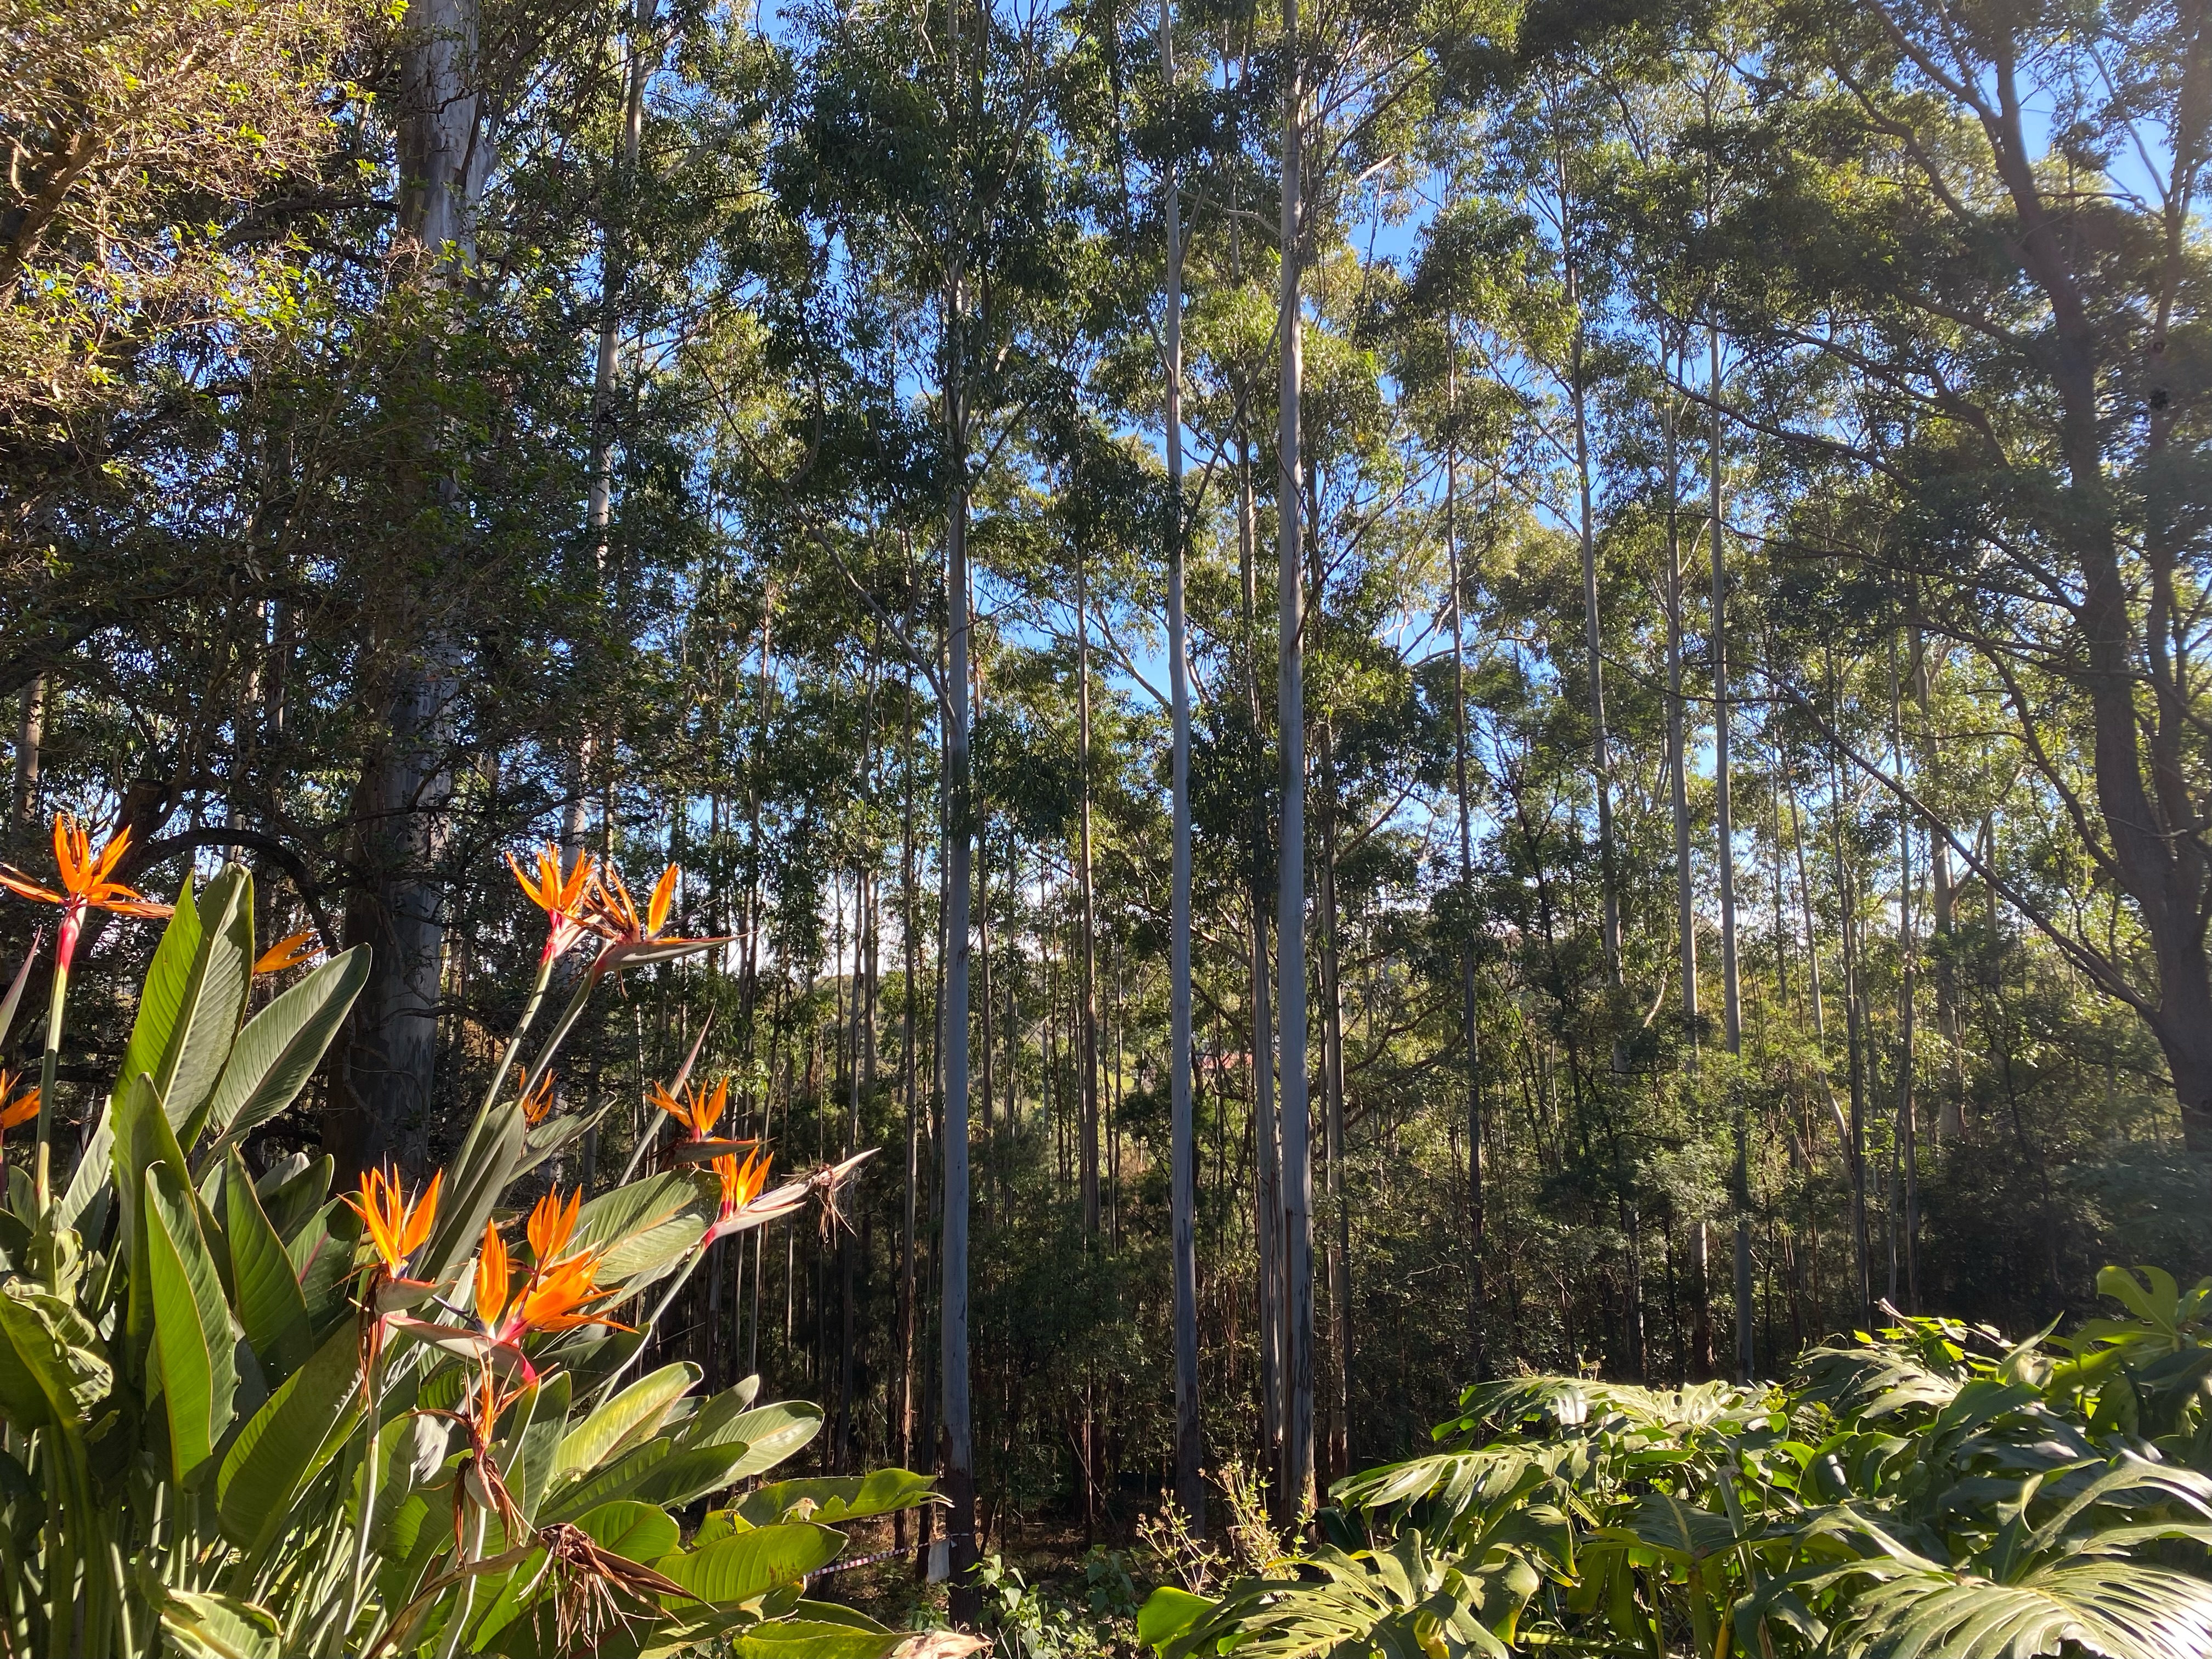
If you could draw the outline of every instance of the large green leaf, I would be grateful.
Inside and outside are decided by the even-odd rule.
[[[146,1255],[150,1270],[154,1352],[158,1359],[170,1435],[172,1474],[179,1485],[195,1484],[231,1421],[237,1381],[230,1315],[193,1198],[177,1170],[164,1161],[147,1169],[144,1186]]]
[[[330,1198],[336,1160],[326,1154],[311,1162],[301,1155],[292,1166],[279,1165],[256,1182],[256,1192],[272,1224],[289,1246],[303,1226]]]
[[[73,1438],[81,1432],[88,1413],[109,1393],[112,1375],[97,1333],[72,1304],[27,1279],[10,1279],[0,1286],[0,1413],[18,1430],[58,1429]]]
[[[281,1659],[288,1651],[285,1632],[276,1615],[262,1606],[216,1594],[164,1589],[159,1619],[167,1643],[187,1659]]]
[[[126,1081],[141,1073],[154,1074],[167,1046],[201,943],[203,931],[189,876],[179,886],[173,908],[140,990],[132,1030],[117,1075]]]
[[[109,1153],[115,1188],[119,1197],[120,1249],[139,1279],[143,1276],[139,1228],[144,1171],[158,1162],[180,1171],[185,1167],[184,1156],[149,1073],[128,1073],[111,1105],[115,1127]],[[143,1317],[143,1288],[134,1279],[131,1328],[137,1330]]]
[[[628,1451],[580,1480],[574,1481],[552,1494],[538,1517],[541,1525],[573,1520],[603,1504],[626,1496],[651,1469],[667,1459],[675,1449],[672,1441],[665,1437],[650,1439]]]
[[[216,1483],[218,1516],[225,1534],[255,1552],[276,1538],[290,1522],[293,1500],[338,1449],[358,1419],[362,1409],[358,1335],[349,1327],[330,1336],[304,1366],[289,1376],[240,1431],[223,1458]]]
[[[267,1377],[281,1381],[307,1358],[311,1340],[307,1310],[289,1254],[262,1209],[247,1172],[234,1151],[227,1160],[224,1184],[225,1224],[240,1320]]]
[[[674,1508],[726,1489],[741,1477],[736,1473],[748,1451],[742,1443],[690,1448],[665,1437],[646,1441],[590,1475],[555,1490],[538,1519],[541,1524],[571,1519],[616,1498],[629,1498]]]
[[[709,1413],[704,1410],[686,1429],[685,1443],[703,1444],[742,1441],[746,1449],[732,1479],[754,1478],[777,1466],[809,1443],[820,1431],[823,1419],[820,1407],[808,1401],[777,1401],[740,1413],[723,1425],[714,1425],[708,1421]]]
[[[114,1107],[112,1100],[103,1105],[71,1176],[58,1200],[58,1227],[77,1230],[96,1237],[104,1232],[107,1207],[115,1193],[112,1160],[114,1131]]]
[[[638,1380],[594,1411],[563,1439],[558,1462],[558,1474],[571,1476],[586,1474],[653,1433],[675,1404],[700,1379],[700,1369],[689,1362],[676,1362]]]
[[[2008,1585],[1938,1571],[1905,1572],[1850,1595],[1829,1650],[1840,1656],[1881,1656],[1881,1659],[2039,1659],[2072,1647],[2110,1659],[2201,1659],[2212,1650],[2212,1583],[2173,1571],[2113,1559],[2062,1565]]]
[[[578,1517],[575,1523],[603,1549],[632,1561],[648,1562],[675,1551],[681,1539],[678,1524],[658,1506],[627,1499],[604,1504]]]
[[[1138,1611],[1137,1626],[1139,1639],[1146,1645],[1162,1650],[1213,1610],[1214,1603],[1206,1597],[1173,1586],[1162,1586],[1153,1590]]]
[[[208,1104],[207,1127],[226,1146],[238,1143],[254,1128],[290,1106],[313,1073],[365,981],[370,964],[369,950],[358,945],[319,965],[258,1012],[239,1034]]]
[[[722,1606],[746,1602],[781,1586],[800,1584],[809,1576],[836,1560],[846,1544],[843,1535],[827,1527],[808,1522],[794,1522],[754,1529],[726,1537],[701,1550],[671,1553],[651,1565],[700,1600]]]
[[[884,1468],[862,1476],[795,1480],[764,1485],[748,1495],[737,1507],[738,1513],[754,1526],[766,1526],[792,1516],[830,1524],[913,1508],[928,1498],[933,1482],[930,1477],[895,1468]]]
[[[785,1618],[766,1620],[745,1629],[732,1638],[732,1651],[738,1659],[886,1659],[903,1639],[902,1633],[869,1621],[811,1616],[822,1609],[822,1603],[801,1603],[801,1609]]]
[[[198,1139],[209,1100],[237,1036],[253,961],[252,883],[249,872],[236,865],[227,866],[209,885],[199,904],[200,939],[153,1078],[170,1121],[188,1149]]]
[[[668,1171],[624,1185],[591,1200],[580,1212],[574,1247],[605,1252],[599,1276],[603,1284],[629,1284],[633,1290],[661,1274],[696,1245],[719,1203],[719,1188],[711,1172],[688,1170]]]
[[[298,1281],[312,1328],[317,1340],[340,1322],[350,1325],[356,1316],[349,1291],[361,1228],[358,1217],[342,1200],[333,1199],[289,1239],[287,1253]]]

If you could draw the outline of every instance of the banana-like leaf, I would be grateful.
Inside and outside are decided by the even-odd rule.
[[[679,1437],[685,1445],[700,1446],[740,1443],[748,1449],[736,1478],[750,1478],[767,1472],[809,1443],[820,1431],[823,1417],[819,1407],[807,1401],[775,1401],[748,1410],[739,1408],[739,1391],[733,1389],[708,1402],[683,1428]],[[745,1389],[743,1397],[750,1398],[750,1389]]]
[[[216,1482],[217,1512],[222,1528],[231,1539],[257,1554],[291,1524],[295,1496],[317,1475],[351,1432],[362,1413],[358,1338],[349,1328],[331,1334],[302,1368],[291,1374],[244,1426],[224,1455]]]
[[[523,1402],[518,1402],[512,1421],[521,1426],[510,1438],[510,1449],[499,1459],[510,1490],[526,1521],[532,1519],[555,1480],[555,1472],[566,1433],[572,1387],[569,1376],[563,1371],[542,1379],[525,1397],[529,1407],[527,1418],[522,1415]]]
[[[480,1235],[512,1176],[520,1152],[526,1125],[520,1107],[509,1101],[473,1123],[459,1152],[448,1166],[438,1218],[422,1255],[413,1260],[412,1267],[421,1277],[438,1282],[452,1278],[476,1248]]]
[[[37,957],[41,933],[34,933],[32,945],[13,979],[4,997],[0,999],[0,1045],[3,1045],[12,1028],[14,1018]]]
[[[633,1182],[590,1200],[580,1208],[572,1248],[603,1251],[600,1282],[637,1289],[663,1274],[693,1248],[717,1211],[719,1183],[708,1171],[672,1170]]]
[[[831,1524],[910,1509],[928,1501],[933,1484],[933,1478],[896,1468],[884,1468],[860,1476],[787,1480],[764,1486],[750,1493],[737,1506],[737,1513],[754,1527],[767,1526],[791,1517]]]
[[[240,1031],[209,1102],[205,1125],[222,1148],[239,1144],[253,1129],[290,1106],[319,1064],[367,978],[370,963],[368,949],[356,946],[319,965],[261,1009]]]
[[[179,1140],[188,1149],[198,1139],[209,1101],[237,1036],[253,962],[252,880],[247,870],[233,864],[210,882],[199,904],[200,938],[152,1078]]]
[[[126,1082],[142,1073],[155,1074],[169,1042],[202,941],[202,927],[190,876],[179,886],[170,920],[166,925],[146,977],[141,986],[132,1030],[117,1075]]]
[[[153,1351],[158,1360],[169,1433],[172,1474],[179,1486],[195,1485],[232,1419],[238,1380],[230,1313],[200,1222],[195,1199],[176,1169],[163,1161],[149,1166],[144,1176],[144,1232],[153,1315]]]
[[[676,1522],[657,1506],[625,1499],[604,1504],[579,1516],[574,1523],[591,1536],[599,1547],[631,1561],[648,1562],[677,1550],[681,1534]]]
[[[333,1199],[288,1240],[287,1251],[307,1309],[313,1334],[317,1341],[339,1323],[351,1324],[356,1314],[349,1292],[360,1233],[360,1220],[343,1200]]]
[[[308,1358],[312,1335],[307,1307],[289,1253],[263,1210],[244,1164],[233,1151],[226,1161],[223,1186],[225,1224],[239,1319],[267,1377],[280,1382]]]
[[[698,1550],[672,1553],[651,1564],[698,1600],[722,1607],[749,1602],[783,1586],[802,1584],[807,1577],[836,1560],[845,1547],[845,1536],[827,1527],[796,1522],[738,1533]]]
[[[328,1154],[310,1162],[304,1155],[295,1155],[296,1163],[278,1166],[256,1183],[256,1191],[272,1224],[289,1246],[301,1229],[329,1199],[336,1161]]]
[[[53,1430],[74,1441],[81,1435],[88,1412],[110,1391],[113,1376],[97,1332],[70,1302],[25,1279],[13,1278],[0,1285],[0,1414],[19,1431]]]
[[[274,1613],[263,1606],[217,1594],[164,1588],[158,1618],[167,1642],[187,1659],[281,1659],[289,1651],[285,1630]]]
[[[568,1434],[560,1449],[557,1474],[574,1478],[588,1473],[654,1433],[682,1396],[696,1385],[702,1372],[690,1362],[677,1362],[647,1375],[607,1401]]]
[[[730,1643],[736,1659],[888,1659],[897,1650],[907,1633],[890,1630],[871,1620],[862,1623],[852,1619],[831,1619],[817,1615],[825,1604],[804,1602],[789,1615],[757,1624],[737,1633]]]

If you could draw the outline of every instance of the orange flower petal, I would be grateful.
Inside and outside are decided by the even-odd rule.
[[[495,1222],[487,1221],[475,1273],[475,1310],[479,1319],[488,1330],[497,1327],[507,1307],[510,1277],[510,1259]]]
[[[257,958],[252,968],[253,975],[259,975],[283,971],[297,965],[320,951],[313,932],[300,932],[288,936],[274,944]]]
[[[649,901],[645,931],[648,935],[658,936],[665,925],[679,877],[679,866],[672,862],[666,867],[656,885]]]

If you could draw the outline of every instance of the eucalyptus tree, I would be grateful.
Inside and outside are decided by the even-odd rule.
[[[1965,653],[1987,678],[2022,775],[2015,805],[2063,824],[2095,873],[2100,897],[2081,916],[2027,870],[1945,822],[1880,755],[1856,745],[1851,758],[2098,988],[2140,1016],[2163,1050],[2193,1156],[2212,1158],[2212,972],[2203,945],[2212,907],[2212,855],[2202,827],[2212,769],[2203,733],[2205,404],[2184,371],[2203,257],[2191,230],[2207,164],[2212,72],[2205,15],[2191,6],[1942,9],[1881,0],[1863,7],[1782,7],[1759,15],[1778,48],[1764,120],[1746,125],[1761,165],[1721,220],[1731,239],[1717,284],[1735,331],[1772,362],[1820,359],[1837,396],[1802,416],[1730,402],[1736,422],[1785,445],[1842,447],[1863,480],[1856,512],[1800,515],[1804,550],[1851,557],[1874,586],[1867,599]]]

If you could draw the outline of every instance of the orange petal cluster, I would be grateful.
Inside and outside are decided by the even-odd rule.
[[[48,888],[13,866],[0,864],[0,888],[35,902],[55,904],[64,911],[57,939],[57,967],[67,971],[86,910],[93,908],[134,918],[162,919],[173,914],[170,906],[146,899],[143,894],[112,878],[130,845],[131,834],[127,827],[94,854],[88,831],[69,813],[56,814],[52,839],[61,891]]]
[[[710,1089],[702,1084],[688,1085],[680,1098],[656,1083],[653,1088],[653,1103],[684,1127],[687,1140],[708,1140],[727,1105],[728,1079],[725,1076]]]
[[[520,1096],[519,1103],[527,1126],[535,1127],[544,1121],[550,1113],[553,1101],[554,1080],[550,1072],[541,1076],[536,1086],[525,1093],[521,1092],[527,1079],[522,1067],[517,1066],[515,1070],[515,1085]]]
[[[764,1189],[769,1174],[771,1160],[767,1154],[757,1152],[748,1155],[742,1164],[735,1153],[725,1154],[714,1159],[711,1164],[721,1187],[717,1218],[708,1229],[708,1243],[734,1229],[731,1225]]]
[[[580,1212],[582,1188],[580,1185],[571,1193],[564,1207],[556,1189],[550,1190],[538,1200],[530,1217],[526,1229],[534,1262],[544,1265],[558,1258],[574,1231]]]
[[[40,1095],[39,1087],[35,1085],[17,1097],[14,1092],[20,1079],[17,1073],[0,1069],[0,1133],[34,1118],[38,1112]]]
[[[251,971],[257,976],[285,971],[301,964],[320,952],[321,947],[313,932],[301,932],[288,936],[271,945],[257,958]]]
[[[396,1172],[386,1169],[363,1172],[357,1195],[345,1194],[345,1201],[361,1219],[386,1273],[395,1277],[401,1276],[407,1258],[426,1242],[434,1223],[443,1172],[435,1173],[427,1188],[411,1201],[404,1197]]]
[[[535,881],[511,853],[507,859],[525,894],[548,916],[548,938],[541,955],[541,965],[568,951],[588,929],[587,915],[598,889],[594,860],[588,855],[579,855],[572,870],[562,875],[561,849],[549,843],[538,851]]]
[[[476,1313],[486,1334],[499,1344],[513,1346],[532,1334],[556,1332],[592,1324],[629,1329],[593,1308],[615,1292],[599,1285],[597,1277],[604,1255],[593,1249],[561,1256],[576,1225],[581,1195],[580,1188],[564,1202],[556,1190],[540,1200],[526,1224],[534,1261],[519,1291],[513,1289],[513,1262],[495,1222],[487,1222],[476,1272]]]
[[[639,944],[658,939],[666,923],[679,878],[679,866],[668,864],[653,888],[642,919],[621,874],[611,863],[605,870],[588,921],[594,931],[616,944]]]

